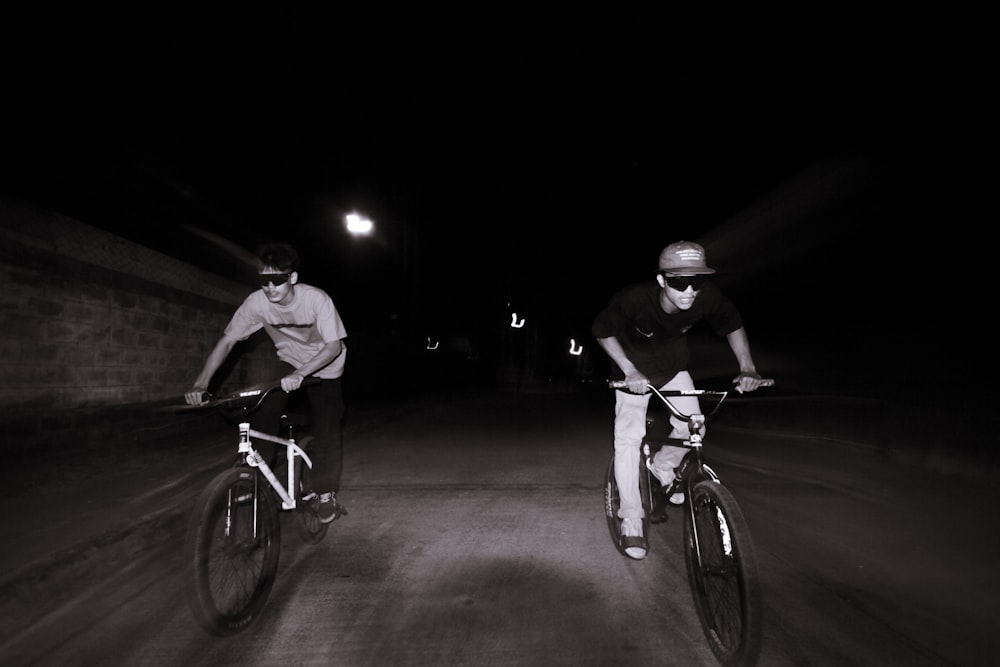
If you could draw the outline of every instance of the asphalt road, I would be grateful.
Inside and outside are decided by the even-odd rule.
[[[351,514],[335,523],[321,545],[304,545],[286,515],[278,580],[262,617],[244,634],[222,639],[206,635],[195,623],[184,602],[180,543],[165,543],[93,586],[4,646],[4,665],[428,665],[598,665],[627,664],[714,665],[691,602],[681,547],[681,515],[654,529],[649,557],[641,562],[623,558],[610,542],[603,512],[603,475],[610,449],[610,396],[598,395],[505,394],[450,401],[369,430],[349,442],[341,497]],[[834,418],[842,406],[775,395],[734,402],[711,429],[706,454],[743,507],[757,547],[766,615],[761,665],[992,665],[998,651],[997,486],[990,475],[935,469],[872,445],[854,421]]]

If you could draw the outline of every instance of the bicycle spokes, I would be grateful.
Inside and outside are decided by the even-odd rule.
[[[239,632],[252,622],[264,604],[273,583],[280,551],[280,530],[277,507],[269,489],[262,486],[253,471],[231,469],[216,477],[200,497],[190,524],[185,546],[191,579],[188,598],[196,619],[211,634],[225,635]]]
[[[719,531],[722,542],[723,552],[727,557],[732,557],[732,546],[728,524],[722,512],[718,507],[713,507],[719,526]]]
[[[705,481],[693,489],[685,525],[686,552],[689,578],[696,607],[706,635],[713,651],[723,664],[737,664],[752,663],[761,648],[761,606],[756,562],[746,525],[738,506],[729,491],[718,483]]]

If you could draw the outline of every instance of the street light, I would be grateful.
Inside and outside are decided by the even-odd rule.
[[[374,224],[371,220],[356,213],[350,213],[345,216],[345,222],[348,232],[356,236],[366,236],[372,233],[374,228]]]

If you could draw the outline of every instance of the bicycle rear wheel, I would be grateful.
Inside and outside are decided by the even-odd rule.
[[[188,570],[188,601],[197,622],[212,635],[230,635],[242,631],[254,621],[265,603],[274,583],[280,550],[280,528],[277,503],[270,487],[255,471],[248,468],[226,470],[216,477],[199,497],[189,525],[185,545],[185,558]]]
[[[612,452],[605,476],[605,510],[608,527],[611,538],[616,547],[623,555],[627,555],[622,544],[621,525],[622,519],[617,515],[620,507],[620,494],[615,475],[615,457]],[[644,513],[643,524],[643,531],[648,543],[650,524],[650,502],[649,479],[647,470],[640,456],[639,469],[639,485]]]
[[[762,638],[762,605],[756,559],[748,527],[732,494],[721,484],[708,480],[694,486],[688,499],[689,506],[685,514],[684,534],[687,569],[694,602],[705,634],[713,652],[723,665],[754,665],[760,653]]]
[[[302,502],[302,492],[312,491],[309,469],[300,458],[296,458],[296,469],[299,492],[296,508],[298,516],[298,531],[302,540],[309,544],[318,544],[325,536],[329,525],[321,522],[318,515],[316,501],[308,502]],[[304,450],[308,452],[313,440],[313,436],[305,436],[298,445]]]

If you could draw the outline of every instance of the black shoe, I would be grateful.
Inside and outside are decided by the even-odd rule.
[[[642,523],[641,519],[623,519],[622,523],[620,540],[622,549],[626,555],[633,559],[640,560],[644,559],[648,550],[648,544],[645,537],[642,533]]]
[[[649,491],[652,498],[652,506],[649,515],[650,523],[657,524],[666,522],[668,518],[666,512],[666,499],[663,488],[657,477],[650,470],[649,475],[650,488]]]
[[[650,522],[654,524],[658,524],[666,522],[668,518],[666,511],[666,497],[661,490],[653,495],[653,506],[650,511],[649,518]]]
[[[337,502],[335,494],[331,492],[320,494],[317,509],[317,514],[320,522],[326,524],[330,523],[340,516],[347,514],[346,509]]]

